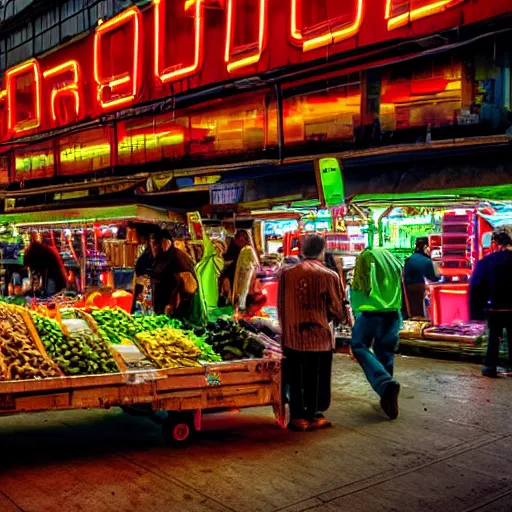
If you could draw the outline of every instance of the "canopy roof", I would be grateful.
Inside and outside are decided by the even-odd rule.
[[[121,205],[65,209],[61,210],[0,214],[0,224],[13,224],[20,226],[52,225],[59,224],[65,225],[72,224],[85,224],[104,221],[113,223],[127,221],[134,222],[147,223],[184,222],[183,215],[163,209],[143,205],[133,204],[128,205]]]
[[[357,195],[352,198],[351,202],[359,205],[376,206],[427,206],[450,207],[457,205],[473,204],[483,202],[499,202],[512,200],[512,184],[505,184],[505,185],[471,188],[463,188],[435,191],[425,191],[412,193],[394,194],[367,194]]]

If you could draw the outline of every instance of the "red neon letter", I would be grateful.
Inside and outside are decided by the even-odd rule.
[[[235,37],[235,30],[234,23],[236,16],[234,11],[236,11],[235,2],[239,5],[243,0],[227,0],[227,22],[225,52],[225,61],[227,64],[228,73],[241,68],[255,64],[260,60],[265,44],[266,35],[267,5],[267,0],[259,0],[258,31],[258,36],[257,47],[254,43],[236,47],[234,43]],[[238,57],[232,57],[235,52]]]
[[[388,30],[392,30],[408,24],[408,23],[443,11],[465,0],[409,0],[404,2],[403,0],[386,0],[386,5],[385,18],[387,21],[387,26]]]
[[[8,129],[17,133],[23,131],[32,130],[39,127],[41,123],[41,73],[39,64],[37,60],[33,59],[9,69],[6,74],[6,83],[8,114]],[[32,109],[21,111],[17,102],[18,96],[18,83],[20,77],[31,75],[35,89],[32,93],[34,97],[32,104]],[[23,119],[19,119],[19,114],[22,114]]]
[[[155,39],[154,72],[156,77],[163,83],[171,82],[194,74],[200,67],[203,59],[204,39],[203,9],[202,0],[194,0],[193,4],[185,3],[185,9],[189,8],[194,10],[194,59],[192,64],[188,66],[181,64],[169,67],[165,67],[166,22],[167,6],[168,0],[154,0]]]
[[[291,0],[291,36],[293,41],[297,44],[302,45],[303,51],[307,51],[341,42],[355,35],[359,30],[362,23],[364,11],[364,0],[354,0],[356,8],[351,20],[347,20],[347,16],[342,16],[308,27],[310,35],[306,35],[300,27],[301,23],[299,21],[302,17],[302,8],[303,2],[307,1],[314,2],[314,0]]]
[[[63,75],[68,74],[72,78],[64,83],[56,85],[52,88],[51,99],[51,109],[53,121],[57,121],[57,98],[64,95],[72,97],[75,105],[76,118],[79,118],[81,99],[79,86],[80,82],[80,72],[78,62],[73,59],[62,64],[43,72],[43,75],[45,79],[58,75]]]
[[[98,87],[98,100],[101,106],[105,109],[113,108],[132,103],[136,98],[141,88],[142,82],[141,66],[142,62],[142,16],[140,10],[136,7],[132,7],[106,22],[99,25],[94,35],[94,77]],[[133,25],[132,70],[114,74],[106,78],[102,72],[102,40],[107,34],[115,31],[124,25]],[[112,70],[119,65],[114,59],[108,59],[109,65]]]

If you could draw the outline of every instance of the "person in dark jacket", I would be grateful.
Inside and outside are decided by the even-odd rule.
[[[437,281],[439,279],[430,256],[430,250],[428,244],[428,239],[420,238],[416,240],[415,252],[407,259],[404,267],[403,276],[409,313],[411,317],[425,317],[424,302],[424,298],[426,289],[425,280],[432,281]]]
[[[155,314],[168,314],[174,317],[186,320],[190,320],[192,300],[198,289],[198,283],[193,262],[187,254],[175,247],[170,234],[166,231],[161,231],[151,243],[155,254],[152,279],[153,291],[153,309]]]
[[[43,282],[43,286],[44,294],[48,296],[58,293],[66,289],[67,283],[66,272],[62,258],[55,247],[51,247],[37,241],[33,241],[26,250],[24,256],[24,265],[30,268],[32,273],[41,275]]]
[[[500,342],[506,329],[508,345],[508,366],[512,369],[512,232],[512,226],[504,228],[500,228],[493,233],[493,242],[498,250],[488,255],[478,262],[470,281],[469,301],[470,305],[470,315],[473,320],[487,320],[489,332],[487,350],[482,375],[493,378],[498,376],[498,366]]]

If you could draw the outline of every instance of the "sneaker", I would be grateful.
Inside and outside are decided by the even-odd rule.
[[[485,366],[482,368],[482,374],[484,377],[493,378],[497,378],[498,376],[497,367]]]
[[[400,390],[400,384],[394,381],[391,381],[386,388],[381,398],[380,404],[382,409],[388,417],[392,420],[396,419],[399,414],[398,398]]]
[[[290,422],[289,428],[290,430],[303,432],[309,429],[311,424],[310,422],[304,419],[295,419]]]
[[[311,429],[318,429],[327,428],[333,425],[332,424],[332,423],[325,418],[322,414],[318,414],[311,423],[310,426]]]

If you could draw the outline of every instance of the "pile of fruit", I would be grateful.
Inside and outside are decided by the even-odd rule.
[[[57,377],[62,375],[58,368],[54,363],[43,356],[31,336],[21,313],[14,308],[0,303],[0,364],[2,372],[0,378],[10,380],[20,380],[46,378]]]
[[[206,329],[197,329],[193,332],[207,343],[212,346],[214,352],[220,355],[224,361],[243,359],[259,358],[264,357],[265,345],[254,336],[230,318],[220,318],[213,322],[208,322]]]
[[[141,333],[136,336],[137,342],[148,358],[161,368],[197,367],[202,365],[197,361],[201,355],[201,351],[189,337],[181,330],[169,327]]]
[[[76,375],[86,375],[110,373],[115,373],[119,371],[118,367],[108,347],[103,340],[94,334],[83,331],[76,332],[68,336],[63,333],[57,321],[36,313],[32,313],[33,320],[40,338],[48,354],[64,374],[69,376]]]

